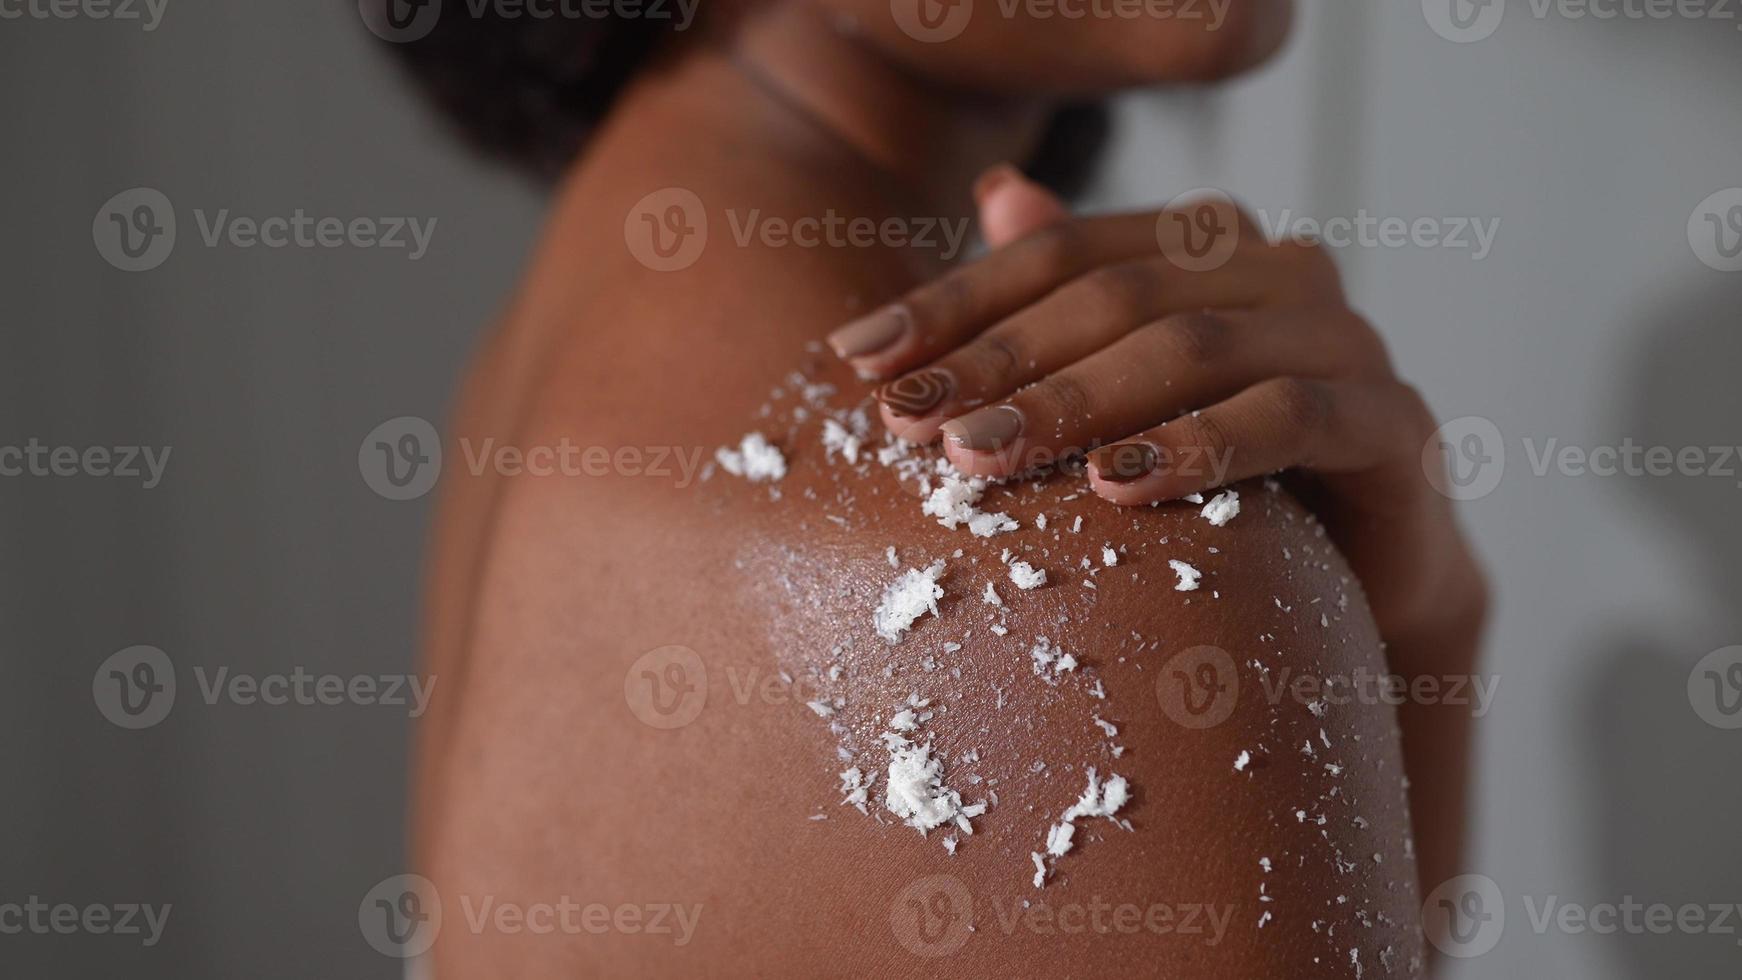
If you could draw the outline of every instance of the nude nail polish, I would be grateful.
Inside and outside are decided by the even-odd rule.
[[[954,380],[946,371],[929,369],[902,377],[880,388],[876,394],[877,399],[893,413],[907,417],[921,417],[934,409],[946,400],[954,390]]]
[[[1011,445],[1023,429],[1022,414],[1012,406],[1003,405],[980,410],[947,422],[941,427],[941,431],[960,447],[976,452],[1001,450]]]
[[[905,334],[911,320],[905,307],[897,305],[876,311],[835,330],[828,335],[827,342],[839,357],[846,359],[871,355],[889,348]]]
[[[1089,456],[1090,462],[1097,474],[1105,481],[1119,484],[1136,482],[1155,471],[1159,463],[1159,457],[1154,447],[1141,443],[1126,443],[1097,448]]]

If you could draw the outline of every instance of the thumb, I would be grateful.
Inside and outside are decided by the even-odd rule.
[[[997,248],[1069,219],[1069,212],[1061,200],[1047,189],[1025,177],[1014,167],[1007,163],[992,167],[981,174],[974,183],[973,194],[977,204],[981,232],[988,248]]]

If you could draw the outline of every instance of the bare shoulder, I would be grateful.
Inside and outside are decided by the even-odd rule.
[[[794,752],[807,751],[827,789],[812,832],[872,841],[883,859],[870,892],[889,905],[894,941],[867,944],[894,967],[960,942],[961,955],[1016,971],[1041,964],[1066,974],[1138,955],[1200,975],[1411,975],[1422,967],[1401,752],[1391,708],[1370,694],[1384,657],[1358,587],[1316,520],[1274,483],[1242,484],[1206,501],[1124,511],[1097,499],[1073,469],[1000,486],[960,480],[928,454],[893,447],[862,425],[858,413],[794,376],[788,403],[773,405],[760,441],[739,446],[714,496],[743,511],[735,578],[779,676],[791,679]],[[755,470],[756,451],[779,455],[783,476]]]

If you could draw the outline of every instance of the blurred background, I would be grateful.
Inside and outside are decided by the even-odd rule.
[[[0,474],[0,719],[0,904],[172,905],[160,936],[0,933],[0,973],[7,976],[396,977],[402,964],[373,950],[358,925],[358,904],[375,884],[402,871],[410,704],[269,705],[201,695],[223,667],[233,674],[394,675],[412,670],[420,553],[431,497],[389,500],[362,477],[358,449],[376,425],[406,415],[441,422],[466,354],[510,287],[539,227],[539,190],[467,157],[421,108],[349,3],[135,2],[136,19],[21,15],[0,17],[0,128],[7,142],[0,202],[0,447],[40,447],[41,470]],[[1119,137],[1089,207],[1153,207],[1192,187],[1219,186],[1246,200],[1265,224],[1429,218],[1447,241],[1337,245],[1352,297],[1389,338],[1398,362],[1445,418],[1465,518],[1494,577],[1498,606],[1485,666],[1498,691],[1480,725],[1472,871],[1503,899],[1504,928],[1491,951],[1450,964],[1449,977],[1709,978],[1742,976],[1742,912],[1716,930],[1600,934],[1533,920],[1548,903],[1706,905],[1742,903],[1742,729],[1741,641],[1742,463],[1719,450],[1742,442],[1742,113],[1742,8],[1718,3],[1608,18],[1522,0],[1450,9],[1450,0],[1306,0],[1287,56],[1263,72],[1219,89],[1136,96],[1118,105]],[[405,217],[423,223],[428,247],[360,249],[207,247],[200,222],[228,216]],[[100,692],[107,672],[132,673],[141,644],[165,651],[179,684],[173,713],[146,727]],[[178,242],[168,258],[120,253],[112,215],[137,212],[140,187],[173,202]],[[1561,449],[1700,448],[1704,464],[1607,475],[1556,460]],[[135,476],[53,475],[54,447],[144,447]]]

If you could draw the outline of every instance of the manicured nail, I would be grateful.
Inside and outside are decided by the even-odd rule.
[[[904,376],[880,388],[876,394],[877,399],[894,414],[909,417],[922,417],[940,405],[954,390],[954,379],[944,370],[928,369]]]
[[[1012,179],[1021,179],[1021,173],[1009,163],[1001,163],[979,174],[972,187],[972,195],[977,204],[983,203],[988,196]]]
[[[1146,443],[1125,443],[1096,449],[1089,456],[1090,462],[1099,476],[1107,482],[1122,484],[1136,482],[1156,470],[1159,460],[1156,450]]]
[[[891,346],[905,334],[911,321],[905,306],[897,305],[878,310],[835,330],[827,336],[827,341],[838,356],[844,359],[859,357],[877,353]]]
[[[1019,411],[1012,406],[1002,405],[976,411],[943,424],[940,430],[959,446],[972,451],[995,451],[1009,447],[1022,430],[1023,418]]]

